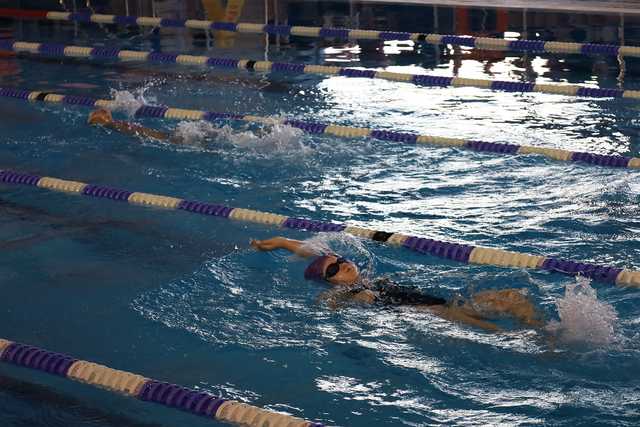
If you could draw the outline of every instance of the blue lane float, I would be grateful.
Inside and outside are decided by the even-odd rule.
[[[344,233],[412,250],[418,253],[470,264],[490,265],[502,267],[539,269],[574,276],[579,275],[601,282],[623,286],[640,287],[640,271],[555,258],[443,241],[381,230],[376,230],[330,222],[285,216],[278,214],[182,199],[173,197],[132,191],[18,172],[3,169],[0,173],[0,183],[37,187],[54,191],[76,194],[146,206],[187,211],[193,213],[301,231],[314,232]]]
[[[387,71],[322,65],[287,63],[230,58],[217,58],[205,56],[151,51],[136,51],[114,48],[106,50],[102,47],[91,47],[15,41],[11,43],[3,43],[4,50],[22,54],[68,57],[92,59],[110,59],[114,60],[186,65],[191,66],[207,66],[217,68],[265,72],[273,71],[296,74],[314,74],[326,76],[339,76],[351,78],[379,79],[402,83],[408,83],[425,87],[471,87],[498,91],[527,93],[532,92],[570,96],[601,98],[617,98],[640,99],[640,91],[611,88],[594,88],[570,84],[556,84],[521,82],[428,75],[420,75]]]
[[[407,41],[437,45],[448,45],[490,50],[561,54],[618,56],[640,57],[640,47],[605,44],[531,40],[512,40],[497,38],[412,32],[303,26],[225,22],[217,22],[205,20],[161,18],[98,14],[82,12],[71,13],[55,11],[13,9],[5,8],[0,10],[0,16],[17,19],[40,19],[83,23],[110,24],[125,26],[183,28],[255,34],[266,34],[282,36],[292,36],[349,40]]]
[[[7,363],[80,382],[116,393],[187,412],[199,416],[249,427],[324,427],[322,423],[311,422],[285,414],[260,408],[170,383],[158,381],[135,374],[110,368],[63,354],[49,351],[33,346],[10,341],[5,339],[0,339],[0,362]]]
[[[188,120],[204,120],[214,122],[222,120],[235,120],[250,123],[285,124],[315,135],[324,134],[344,138],[366,138],[408,144],[432,145],[442,147],[451,147],[457,149],[466,149],[478,152],[506,155],[541,155],[554,160],[580,163],[603,167],[640,169],[640,158],[620,155],[608,155],[584,152],[577,152],[553,148],[491,142],[425,135],[389,130],[381,130],[312,122],[294,119],[284,119],[220,112],[182,109],[163,106],[143,105],[136,110],[135,117],[142,118],[158,118]],[[39,91],[31,91],[12,88],[0,88],[0,97],[51,103],[60,103],[73,106],[115,108],[113,101],[75,95],[64,95]]]

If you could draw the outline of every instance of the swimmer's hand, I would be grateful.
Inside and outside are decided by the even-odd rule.
[[[276,237],[272,238],[263,240],[259,240],[253,239],[250,243],[253,248],[260,251],[272,251],[283,247],[283,237]]]
[[[88,124],[93,125],[107,125],[112,123],[113,121],[111,113],[105,109],[98,109],[98,110],[91,112],[88,119]]]

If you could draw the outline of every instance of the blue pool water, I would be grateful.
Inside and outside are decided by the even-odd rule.
[[[0,336],[332,425],[351,426],[534,424],[567,425],[635,425],[640,415],[640,344],[640,292],[595,283],[579,285],[574,278],[544,272],[465,265],[353,238],[323,236],[313,237],[355,260],[372,275],[383,275],[447,296],[511,287],[526,289],[551,325],[544,332],[512,328],[498,335],[444,321],[427,313],[348,306],[333,311],[318,299],[326,287],[302,279],[305,263],[284,253],[256,253],[248,240],[280,234],[299,239],[310,235],[21,187],[1,186],[0,193]],[[0,167],[105,185],[316,219],[323,219],[465,243],[640,269],[640,179],[638,172],[556,162],[535,156],[498,156],[454,149],[310,136],[288,127],[273,128],[232,124],[222,129],[201,124],[148,120],[145,125],[178,133],[192,145],[176,146],[124,136],[85,125],[88,110],[0,99]],[[603,100],[536,94],[509,94],[478,89],[420,88],[408,84],[337,77],[269,75],[138,65],[109,65],[94,62],[0,58],[0,85],[117,99],[130,106],[141,100],[179,107],[304,118],[318,121],[439,135],[638,156],[638,101]],[[201,426],[217,423],[10,366],[0,368],[0,412],[5,426]],[[384,55],[311,44],[271,50],[270,59],[386,68],[393,71],[452,75],[453,63],[437,58],[433,49]],[[615,63],[592,73],[592,58],[571,58],[571,64],[507,54],[491,66],[490,77],[616,86]],[[180,37],[150,39],[123,36],[109,40],[114,45],[203,52]],[[261,47],[207,51],[212,56],[262,58]],[[28,26],[23,39],[73,41],[67,32],[41,33]],[[487,77],[485,63],[464,59],[459,75]],[[82,33],[74,42],[85,45],[105,39],[99,32]],[[636,88],[640,79],[629,73],[623,87]]]

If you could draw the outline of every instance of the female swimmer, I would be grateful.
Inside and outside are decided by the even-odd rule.
[[[304,271],[304,279],[324,282],[333,286],[336,292],[347,298],[361,303],[385,306],[409,306],[417,310],[426,310],[442,318],[494,331],[500,330],[499,326],[488,319],[501,316],[508,316],[528,327],[538,327],[542,326],[539,314],[529,299],[517,289],[489,290],[478,292],[468,301],[449,301],[441,297],[430,295],[412,287],[395,284],[386,278],[368,280],[361,275],[355,263],[334,253],[319,255],[305,246],[304,242],[280,237],[276,237],[264,240],[254,240],[250,243],[256,250],[267,251],[283,249],[306,258],[314,258]]]

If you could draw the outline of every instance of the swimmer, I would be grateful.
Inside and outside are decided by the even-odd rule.
[[[140,137],[146,137],[166,142],[179,143],[180,141],[170,136],[169,134],[124,121],[117,120],[113,120],[111,113],[105,109],[98,109],[89,114],[88,124],[96,126],[100,126],[118,131],[119,132],[128,135]]]
[[[539,314],[529,299],[516,289],[489,290],[476,293],[469,301],[456,300],[451,301],[424,293],[413,287],[398,285],[385,278],[367,280],[361,276],[357,266],[351,261],[333,253],[319,255],[304,245],[304,242],[280,237],[276,237],[264,240],[251,240],[251,246],[260,251],[269,251],[283,249],[305,258],[315,257],[305,270],[304,275],[305,279],[328,283],[342,297],[360,303],[387,306],[409,306],[418,310],[425,310],[450,321],[459,322],[492,331],[498,331],[502,328],[488,319],[503,316],[510,317],[527,327],[542,327],[542,322]]]

